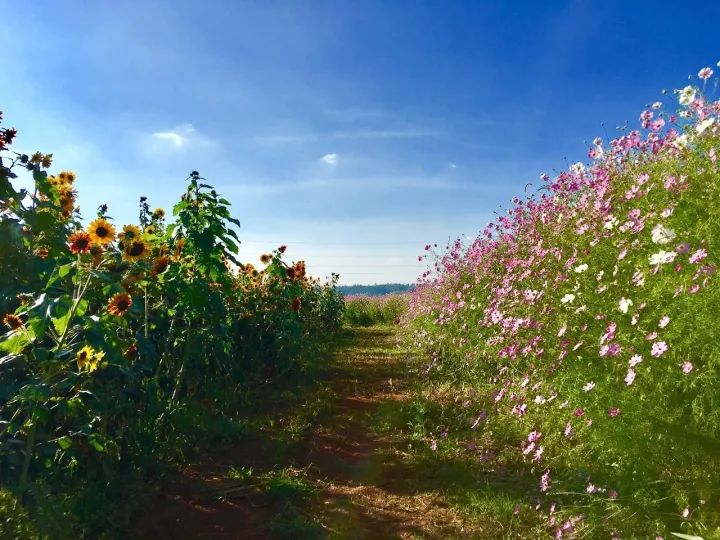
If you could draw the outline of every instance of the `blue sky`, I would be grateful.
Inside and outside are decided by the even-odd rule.
[[[153,205],[170,208],[182,192],[188,172],[197,169],[233,203],[234,214],[242,221],[243,259],[256,262],[259,254],[281,242],[289,245],[288,257],[307,259],[310,272],[322,276],[338,270],[344,283],[411,282],[424,268],[416,261],[424,245],[478,232],[498,208],[545,172],[585,158],[588,140],[627,121],[635,128],[641,107],[661,97],[660,89],[681,87],[689,74],[720,59],[717,43],[720,4],[713,2],[535,2],[385,1],[267,2],[159,0],[98,2],[9,0],[3,7],[1,108],[8,123],[20,129],[17,148],[55,153],[57,170],[70,167],[79,174],[80,205],[88,216],[104,201],[119,223],[135,220],[138,196],[147,195]]]

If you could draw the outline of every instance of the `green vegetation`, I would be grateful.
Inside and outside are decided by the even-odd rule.
[[[262,257],[263,269],[239,262],[238,221],[229,214],[229,203],[193,171],[186,191],[173,210],[174,222],[167,222],[163,209],[151,210],[145,198],[140,199],[138,224],[114,225],[104,204],[85,226],[76,207],[75,174],[68,170],[50,176],[52,156],[39,153],[30,156],[10,151],[16,130],[0,129],[0,275],[0,313],[5,333],[0,336],[0,476],[4,485],[2,511],[16,516],[2,526],[24,531],[23,512],[11,504],[11,493],[21,501],[41,535],[56,538],[99,537],[110,522],[116,527],[131,521],[131,504],[117,504],[117,500],[143,502],[135,493],[151,477],[220,441],[234,440],[247,434],[247,406],[263,385],[294,376],[325,357],[325,349],[340,327],[343,301],[333,282],[323,285],[306,275],[304,261],[284,262],[285,245]]]
[[[409,295],[392,294],[390,295],[374,297],[364,296],[350,296],[345,298],[344,321],[346,324],[359,326],[385,325],[399,324],[407,311],[410,298]]]

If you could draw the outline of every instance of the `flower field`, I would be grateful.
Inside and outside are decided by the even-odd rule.
[[[7,127],[0,129],[0,318],[4,327],[0,339],[0,478],[3,509],[19,519],[23,512],[11,510],[17,497],[40,512],[33,517],[56,537],[100,536],[92,529],[130,481],[232,430],[241,402],[255,381],[268,381],[302,367],[340,326],[343,304],[333,281],[323,285],[306,274],[305,262],[286,263],[284,245],[262,257],[262,269],[238,261],[239,241],[228,203],[194,171],[189,177],[187,190],[172,211],[172,220],[141,197],[137,224],[115,224],[106,204],[82,221],[76,205],[75,174],[70,171],[52,172],[52,155],[15,153],[12,147],[17,131]],[[18,534],[20,523],[15,534],[0,526],[0,536]]]
[[[638,130],[625,130],[612,140],[597,137],[588,151],[589,163],[577,163],[555,177],[542,176],[542,186],[526,197],[513,199],[513,204],[467,246],[459,240],[434,256],[434,267],[420,278],[410,306],[410,340],[428,356],[427,384],[444,384],[462,406],[454,425],[432,444],[434,448],[466,443],[497,468],[517,466],[533,478],[532,487],[507,516],[508,522],[530,515],[542,522],[544,531],[556,538],[674,538],[673,533],[713,538],[720,536],[720,341],[720,285],[716,274],[720,249],[720,101],[712,101],[718,85],[711,68],[703,68],[695,82],[642,110]]]

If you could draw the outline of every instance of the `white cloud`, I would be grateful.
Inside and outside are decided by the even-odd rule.
[[[339,160],[339,155],[335,153],[330,153],[323,156],[322,155],[321,161],[330,166],[336,166]]]
[[[174,130],[157,132],[153,133],[153,138],[160,141],[166,141],[176,148],[180,148],[186,145],[195,135],[197,133],[192,124],[183,124],[172,129]]]
[[[449,161],[448,166],[451,169],[455,169],[457,168],[457,164],[453,162],[450,162]]]

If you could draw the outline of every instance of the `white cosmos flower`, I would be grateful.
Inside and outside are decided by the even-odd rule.
[[[577,273],[581,273],[585,272],[588,268],[588,264],[582,264],[575,267],[574,271]]]
[[[699,123],[696,127],[696,133],[701,134],[707,129],[714,124],[715,120],[714,116],[706,119]]]
[[[561,298],[561,303],[563,303],[564,304],[573,302],[575,298],[575,295],[570,293],[568,293]]]
[[[677,254],[674,252],[669,252],[662,250],[654,254],[649,257],[649,263],[652,265],[656,265],[668,263],[673,262]]]
[[[691,86],[687,86],[679,91],[679,103],[685,106],[689,105],[695,98],[696,92],[695,88]]]
[[[662,245],[667,244],[671,242],[676,238],[676,234],[673,230],[666,227],[661,224],[657,224],[652,230],[652,239],[654,243]]]
[[[619,220],[615,217],[609,215],[607,220],[604,224],[604,228],[608,230],[611,230],[619,224]]]
[[[619,310],[623,313],[627,313],[629,309],[629,307],[633,305],[633,301],[624,297],[620,299],[619,304]]]
[[[682,149],[688,146],[689,142],[689,139],[686,133],[674,139],[673,143],[677,148]]]

